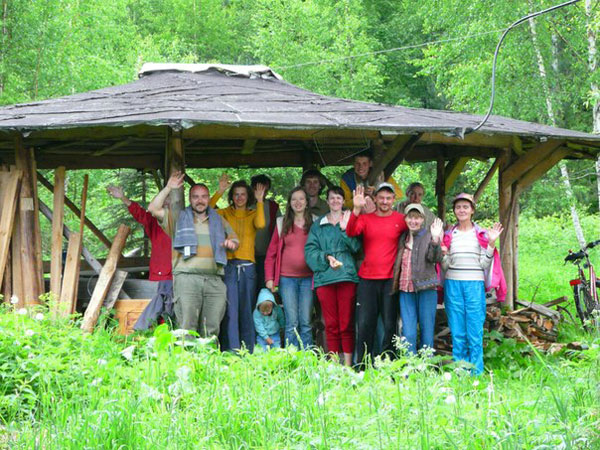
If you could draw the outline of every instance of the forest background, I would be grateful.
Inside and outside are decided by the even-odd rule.
[[[557,3],[545,0],[514,0],[502,2],[451,0],[250,0],[48,0],[44,1],[0,0],[0,105],[37,101],[133,81],[144,62],[210,62],[269,65],[289,82],[321,94],[395,105],[485,113],[489,104],[492,54],[503,29],[522,16]],[[507,36],[498,61],[495,114],[589,132],[600,132],[600,96],[596,46],[600,22],[600,1],[585,0],[520,26]],[[528,219],[557,226],[564,240],[577,245],[569,214],[569,205],[582,217],[587,241],[598,238],[600,162],[567,160],[562,172],[556,167],[521,196],[522,230]],[[127,169],[115,171],[90,171],[89,218],[110,237],[119,222],[134,224],[124,207],[105,193],[108,183],[123,185],[127,195],[145,205],[158,190],[151,174]],[[402,165],[393,175],[402,186],[419,179],[428,189],[424,202],[435,209],[433,163]],[[473,192],[492,162],[471,160],[447,197],[461,191]],[[289,189],[299,180],[301,168],[279,168],[267,170],[273,181],[273,194],[282,204]],[[479,203],[478,220],[493,220],[497,215],[496,183],[491,183]],[[221,170],[190,169],[193,178],[215,187]],[[76,201],[81,189],[83,170],[68,173],[68,195]],[[138,226],[128,244],[128,250],[148,251],[142,230]],[[107,252],[93,235],[86,234],[86,244],[98,257]],[[346,167],[324,167],[323,172],[335,182]],[[250,177],[257,170],[227,169],[233,179]],[[49,224],[42,218],[44,248],[49,250]],[[573,195],[568,197],[563,180],[567,172]],[[547,228],[547,239],[556,241],[556,231]],[[78,218],[67,214],[66,221],[73,227]],[[42,198],[50,203],[50,193],[41,192]]]

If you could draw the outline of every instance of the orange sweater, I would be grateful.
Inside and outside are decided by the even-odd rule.
[[[217,209],[217,211],[231,226],[237,235],[240,242],[239,248],[234,252],[227,251],[228,259],[240,259],[255,262],[255,238],[257,229],[261,229],[265,227],[264,202],[257,202],[256,209],[252,210],[244,209],[245,210],[236,209],[233,205],[223,209]],[[214,208],[221,195],[217,192],[212,197],[210,201],[210,206]]]

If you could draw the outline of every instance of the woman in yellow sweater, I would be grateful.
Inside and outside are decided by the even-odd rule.
[[[258,184],[254,192],[245,181],[241,180],[232,184],[228,194],[229,207],[217,210],[220,215],[224,217],[236,232],[240,241],[238,249],[232,252],[227,251],[228,263],[225,269],[225,283],[227,287],[227,307],[220,338],[223,350],[240,350],[242,342],[251,353],[255,343],[255,333],[252,314],[253,304],[256,288],[256,274],[254,249],[256,230],[265,227],[264,202],[265,185]],[[210,206],[214,207],[229,185],[229,180],[223,175],[219,181],[219,189],[211,199]],[[248,206],[253,204],[256,199],[256,209],[249,209]]]

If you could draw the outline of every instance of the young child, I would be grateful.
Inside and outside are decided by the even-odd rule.
[[[285,326],[283,311],[281,307],[275,303],[275,299],[271,291],[266,288],[262,288],[259,293],[255,311],[253,313],[253,317],[257,338],[257,342],[265,351],[271,348],[281,348],[280,330]]]

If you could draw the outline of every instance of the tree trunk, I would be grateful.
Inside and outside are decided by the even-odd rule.
[[[543,56],[540,50],[536,28],[534,20],[530,19],[529,22],[533,44],[538,64],[538,69],[543,85],[546,101],[547,114],[551,123],[554,127],[558,126],[556,118],[555,110],[547,78]],[[561,161],[558,165],[560,170],[562,180],[565,186],[566,193],[570,208],[573,223],[576,235],[579,242],[582,247],[585,245],[585,239],[576,208],[576,202],[570,182],[567,168],[565,162]],[[554,71],[559,70],[557,45],[558,39],[552,39],[553,51],[553,58],[552,67]]]
[[[590,74],[594,74],[598,67],[598,62],[596,40],[596,26],[594,22],[592,7],[592,0],[585,0],[585,6],[586,22],[588,46],[588,66]],[[590,87],[590,97],[593,103],[592,109],[593,133],[600,133],[600,87],[593,78]],[[599,210],[600,212],[600,154],[595,165],[597,180]]]

